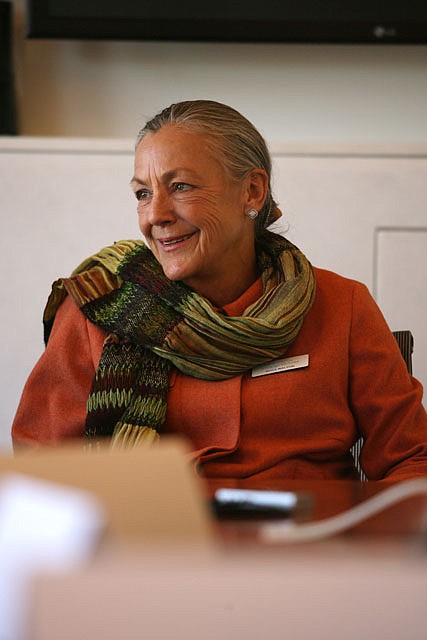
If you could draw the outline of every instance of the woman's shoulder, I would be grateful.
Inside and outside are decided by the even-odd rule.
[[[335,272],[315,266],[314,270],[316,277],[316,281],[320,284],[327,286],[338,286],[341,288],[351,290],[357,287],[367,288],[365,284],[357,280],[340,274]]]
[[[145,246],[142,240],[128,240],[120,240],[102,248],[81,262],[72,273],[72,275],[76,275],[86,271],[96,266],[100,265],[112,273],[116,272],[119,265],[125,257],[128,254],[133,251],[138,247]]]
[[[370,313],[376,311],[377,306],[373,297],[367,285],[355,279],[350,278],[329,270],[315,267],[316,287],[316,300],[317,304],[335,309],[335,311],[345,315],[352,314],[356,311],[361,312],[364,310]]]
[[[51,292],[44,310],[43,319],[45,330],[45,343],[49,338],[56,314],[66,298],[70,296],[79,309],[121,287],[122,281],[118,272],[121,264],[135,250],[145,246],[141,240],[120,240],[101,249],[84,260],[76,267],[68,277],[61,277],[53,283]]]
[[[333,295],[336,299],[337,296],[348,296],[351,298],[355,296],[366,298],[372,298],[371,294],[367,285],[360,281],[323,268],[314,267],[314,269],[316,280],[316,290],[318,295],[320,293]]]

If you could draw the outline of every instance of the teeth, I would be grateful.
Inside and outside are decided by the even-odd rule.
[[[188,235],[183,237],[175,240],[166,241],[162,241],[162,244],[166,246],[168,246],[176,244],[181,242],[191,237],[191,234]]]

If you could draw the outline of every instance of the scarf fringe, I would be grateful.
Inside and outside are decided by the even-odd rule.
[[[153,429],[147,426],[140,426],[129,424],[123,424],[119,422],[116,426],[111,442],[111,448],[130,448],[141,445],[144,446],[148,446],[153,444],[159,440],[159,434]]]

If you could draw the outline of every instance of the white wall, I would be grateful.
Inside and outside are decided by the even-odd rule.
[[[336,46],[317,45],[119,42],[24,40],[24,0],[15,0],[15,54],[18,98],[22,135],[133,137],[146,118],[174,101],[191,98],[209,98],[229,103],[253,120],[268,140],[276,142],[343,143],[427,143],[427,46]]]

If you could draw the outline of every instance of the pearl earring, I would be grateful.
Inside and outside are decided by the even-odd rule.
[[[252,208],[246,214],[251,220],[255,220],[259,213],[256,209]]]

